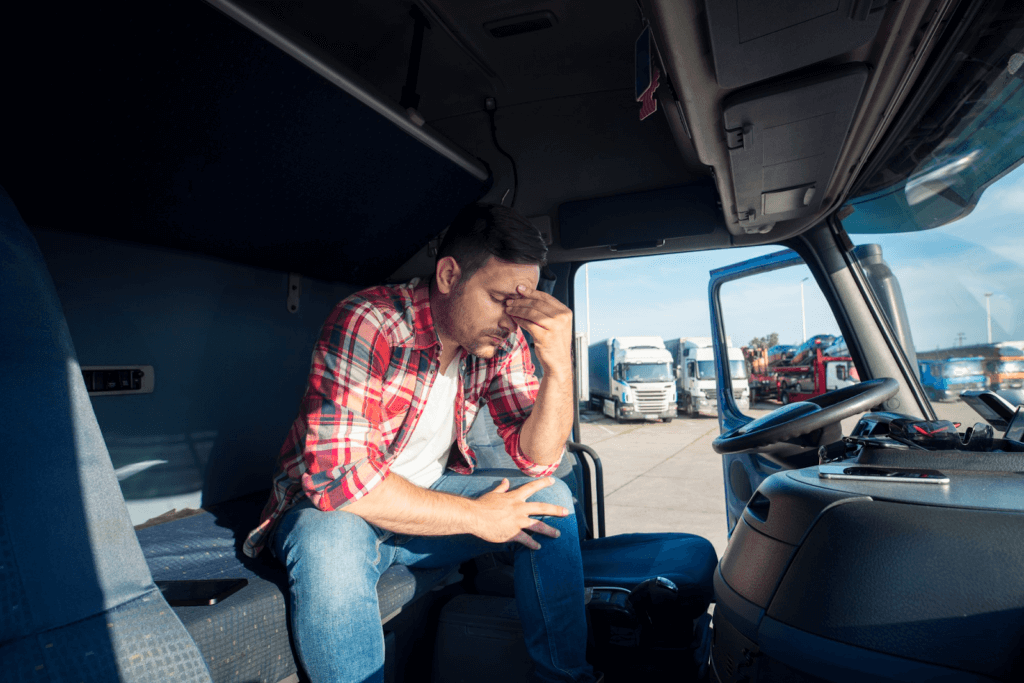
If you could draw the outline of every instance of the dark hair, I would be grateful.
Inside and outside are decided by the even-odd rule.
[[[536,264],[542,268],[546,263],[547,248],[541,233],[530,221],[510,208],[491,204],[471,204],[463,209],[451,223],[438,251],[437,260],[450,256],[456,261],[461,271],[460,284],[465,282],[493,256],[501,260],[518,264]]]

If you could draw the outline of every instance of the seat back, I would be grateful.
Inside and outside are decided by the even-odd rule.
[[[0,669],[15,680],[74,681],[130,681],[141,680],[210,681],[208,670],[191,638],[154,585],[131,524],[84,382],[56,292],[38,247],[7,194],[0,187],[0,370],[4,379],[0,396],[0,559]]]

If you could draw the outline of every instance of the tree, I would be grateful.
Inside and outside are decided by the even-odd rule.
[[[751,348],[767,349],[779,344],[779,335],[775,331],[763,337],[756,337],[751,340],[748,345]]]

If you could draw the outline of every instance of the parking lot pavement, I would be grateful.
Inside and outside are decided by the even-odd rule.
[[[727,541],[721,457],[711,449],[711,442],[719,433],[717,419],[679,417],[670,423],[652,422],[619,423],[597,412],[581,414],[582,441],[599,452],[604,470],[606,526],[608,534],[640,532],[679,532],[692,533],[709,539],[721,557]]]

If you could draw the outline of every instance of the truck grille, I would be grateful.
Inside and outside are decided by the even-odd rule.
[[[637,407],[640,412],[647,414],[661,413],[667,410],[668,402],[667,392],[663,390],[636,390]]]
[[[709,400],[717,400],[717,389],[705,389],[704,392]],[[742,390],[734,390],[733,394],[734,398],[738,400],[742,398]]]

